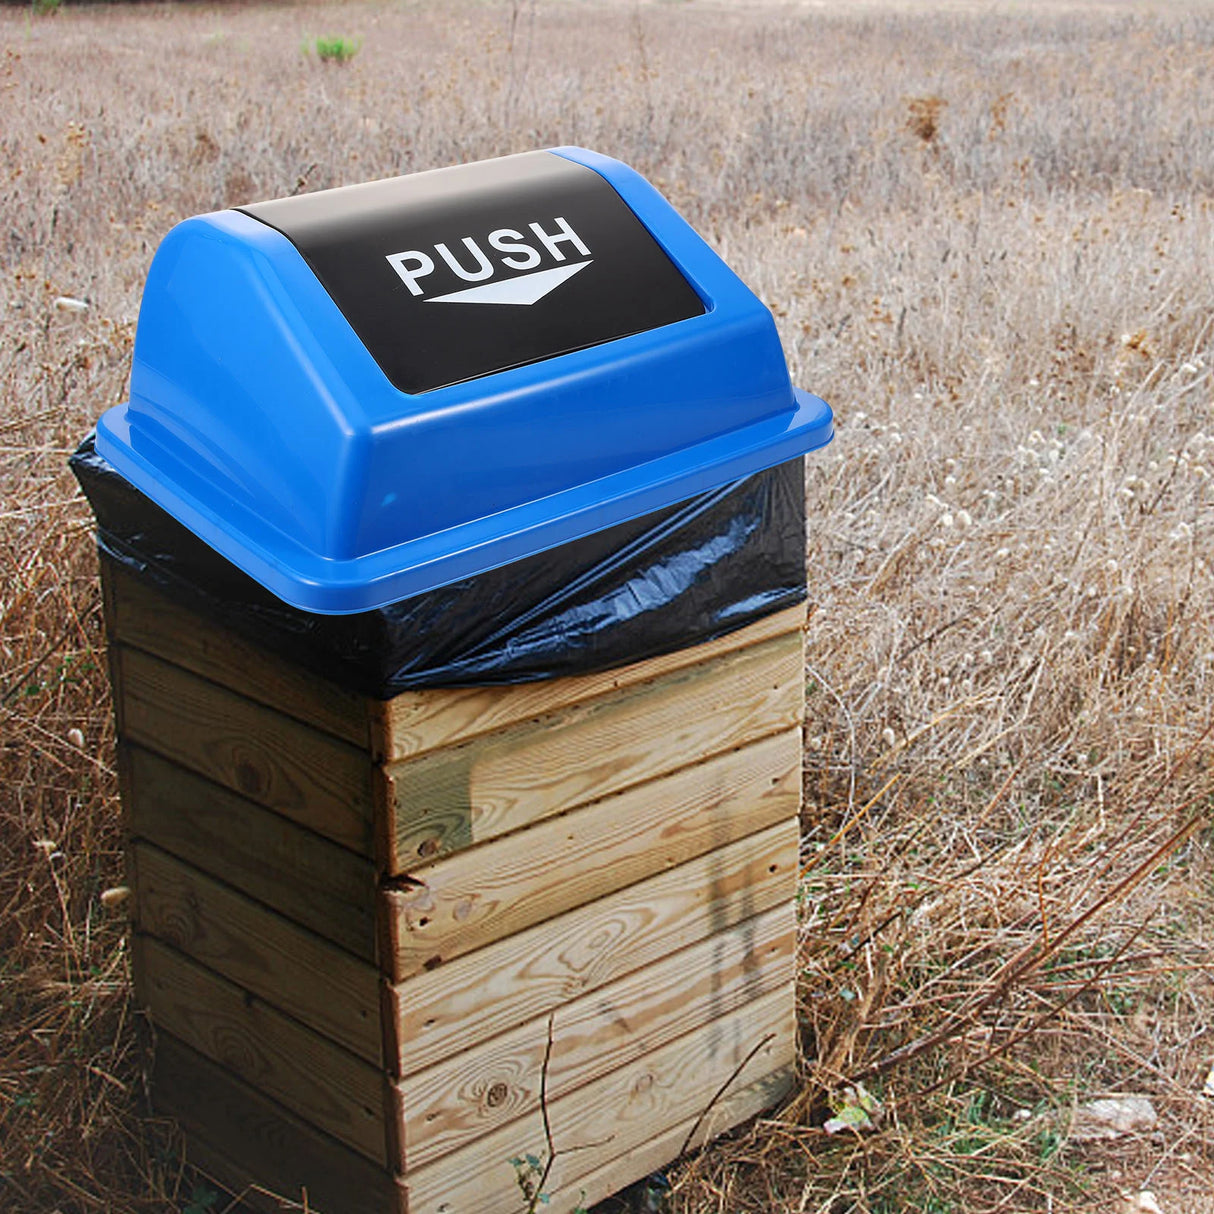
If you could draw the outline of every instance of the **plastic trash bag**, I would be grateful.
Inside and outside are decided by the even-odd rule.
[[[289,606],[219,555],[123,478],[95,451],[91,434],[69,460],[96,516],[99,549],[175,600],[349,690],[385,699],[408,689],[522,683],[610,669],[703,643],[806,599],[803,461],[798,458],[692,499],[500,568],[370,611],[346,615],[315,614]]]

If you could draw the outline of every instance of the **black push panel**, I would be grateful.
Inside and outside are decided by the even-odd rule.
[[[280,232],[294,244],[392,383],[406,393],[419,393],[601,343],[702,314],[704,305],[678,270],[606,180],[591,169],[548,152],[538,152],[246,206],[240,210]]]

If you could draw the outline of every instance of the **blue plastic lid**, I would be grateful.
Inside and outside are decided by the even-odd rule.
[[[188,219],[165,237],[149,270],[137,329],[129,402],[107,411],[98,423],[97,448],[132,483],[225,557],[288,603],[313,612],[340,613],[371,609],[496,567],[655,510],[824,445],[833,435],[828,405],[792,387],[771,314],[647,182],[624,164],[582,149],[562,148],[265,203]]]

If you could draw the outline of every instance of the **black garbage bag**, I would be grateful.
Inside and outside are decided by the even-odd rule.
[[[369,611],[345,615],[316,614],[289,606],[217,553],[128,482],[95,450],[91,434],[69,460],[96,516],[99,549],[172,598],[282,656],[353,691],[385,699],[408,689],[522,683],[609,669],[706,642],[806,599],[803,461],[799,458],[659,511],[491,571]]]

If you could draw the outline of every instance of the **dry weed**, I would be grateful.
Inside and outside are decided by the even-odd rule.
[[[239,202],[551,144],[580,143],[623,157],[651,177],[774,307],[798,381],[832,400],[841,421],[835,446],[808,463],[811,593],[802,964],[805,1082],[791,1109],[683,1166],[669,1204],[680,1212],[1109,1209],[1121,1190],[1154,1189],[1168,1214],[1211,1209],[1214,1127],[1198,1092],[1214,1055],[1209,732],[1214,686],[1214,124],[1214,17],[1203,6],[1037,4],[969,12],[968,6],[468,3],[64,8],[52,22],[0,10],[0,307],[0,722],[0,1208],[38,1212],[182,1210],[193,1191],[171,1127],[147,1119],[137,1014],[128,1005],[122,904],[101,895],[123,881],[109,713],[88,517],[63,464],[75,441],[124,388],[142,279],[155,244],[177,218]],[[1156,1136],[1101,1147],[1068,1140],[1070,1110],[1110,1091],[1150,1095],[1162,1116]],[[861,1078],[886,1111],[874,1132],[831,1136],[821,1128],[832,1098]],[[331,25],[365,41],[342,72],[323,71],[299,52],[304,36]]]

